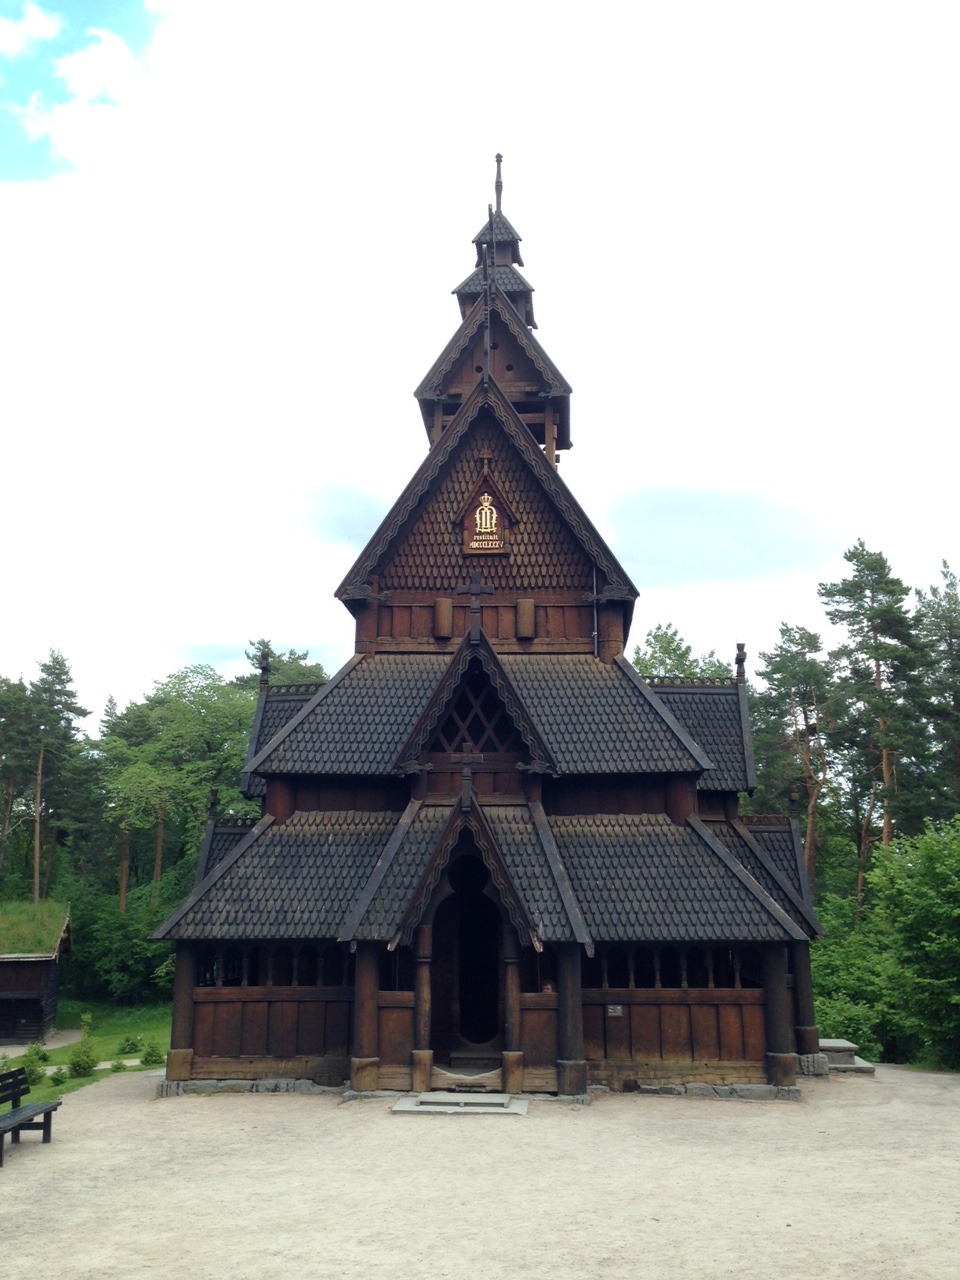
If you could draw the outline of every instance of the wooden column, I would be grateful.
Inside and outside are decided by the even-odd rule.
[[[770,1083],[778,1085],[791,1085],[795,1083],[797,1066],[793,1032],[793,1020],[790,1007],[790,994],[787,988],[787,951],[785,943],[774,943],[763,946],[762,960],[766,1038],[766,1068]]]
[[[433,1067],[433,1053],[430,1047],[432,1023],[431,986],[432,945],[432,925],[420,925],[416,931],[415,944],[414,1019],[414,1047],[412,1055],[412,1088],[414,1092],[422,1092],[430,1089]]]
[[[176,946],[171,1037],[171,1048],[167,1056],[167,1080],[189,1080],[191,1075],[193,1052],[192,1044],[194,1009],[194,991],[196,983],[196,946],[190,943],[179,942]]]
[[[576,943],[562,943],[557,946],[558,968],[558,1043],[559,1055],[557,1065],[558,1093],[568,1095],[584,1094],[587,1087],[587,1075],[584,1048],[581,979],[580,946]]]
[[[814,1054],[819,1052],[819,1033],[816,1024],[809,945],[809,941],[795,941],[790,944],[790,951],[794,982],[794,1008],[797,1049],[800,1054]]]
[[[351,1087],[358,1092],[370,1091],[377,1088],[379,1075],[378,1037],[379,1025],[379,943],[359,942],[356,950],[354,1005],[354,1055],[351,1059]]]
[[[523,1088],[523,1057],[521,1042],[520,975],[519,971],[520,949],[516,931],[508,921],[504,921],[503,931],[504,979],[504,1049],[502,1055],[502,1085],[504,1093],[521,1093]]]

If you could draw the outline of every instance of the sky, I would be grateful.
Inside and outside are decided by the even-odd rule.
[[[745,641],[752,672],[784,622],[826,631],[816,585],[845,576],[844,551],[861,538],[914,588],[938,583],[943,559],[960,568],[957,502],[960,317],[960,7],[952,3],[645,3],[585,6],[518,0],[506,12],[449,2],[328,6],[312,0],[0,0],[0,553],[4,567],[0,675],[31,680],[50,648],[65,654],[93,727],[109,694],[122,706],[183,665],[208,662],[229,677],[247,668],[242,650],[261,635],[337,670],[352,652],[353,620],[331,594],[424,454],[427,442],[412,392],[460,321],[452,289],[474,266],[472,243],[493,197],[494,153],[503,152],[503,210],[519,232],[542,343],[572,385],[572,448],[560,472],[640,589],[630,647],[657,623],[673,623],[697,651],[730,655]]]

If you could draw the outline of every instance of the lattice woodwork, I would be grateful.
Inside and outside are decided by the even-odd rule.
[[[445,753],[470,749],[478,753],[494,753],[517,752],[522,749],[522,741],[511,718],[482,670],[477,666],[472,666],[460,687],[449,712],[428,748],[432,753]]]

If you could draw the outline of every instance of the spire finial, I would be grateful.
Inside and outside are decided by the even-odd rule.
[[[745,674],[746,652],[744,643],[737,643],[736,666],[736,680],[741,683],[745,681]]]
[[[496,212],[501,213],[502,186],[503,188],[501,173],[502,154],[497,153],[495,157],[497,167],[496,172],[495,190],[496,202]]]

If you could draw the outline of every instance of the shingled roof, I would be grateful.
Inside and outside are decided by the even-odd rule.
[[[264,773],[307,774],[384,775],[391,774],[397,754],[449,662],[450,656],[428,655],[367,654],[353,657],[246,767]]]
[[[502,655],[501,662],[562,773],[697,773],[712,766],[712,762],[627,663],[606,664],[589,655],[521,655]]]
[[[252,728],[247,757],[248,761],[254,758],[279,731],[314,697],[322,684],[299,684],[287,686],[273,686],[260,690]],[[249,799],[265,795],[265,783],[262,778],[245,773],[244,793]]]
[[[746,870],[707,833],[698,832],[692,824],[680,828],[663,815],[600,815],[550,816],[549,823],[590,930],[595,940],[694,941],[779,941],[806,936]]]
[[[362,888],[401,815],[393,811],[363,812],[350,810],[298,812],[282,825],[266,817],[218,868],[213,870],[174,914],[152,934],[153,938],[226,940],[231,939],[314,939],[335,937],[345,913]]]
[[[766,855],[784,878],[812,909],[809,885],[803,865],[802,845],[796,823],[791,819],[781,816],[752,815],[739,818],[738,822]]]
[[[389,555],[413,520],[420,506],[457,451],[468,441],[472,425],[481,414],[507,437],[547,498],[612,590],[631,605],[638,592],[581,507],[537,445],[501,389],[492,379],[488,385],[478,382],[463,403],[439,441],[427,455],[335,593],[339,599],[344,599],[361,590]]]
[[[497,265],[492,268],[493,282],[506,293],[533,293],[533,288],[513,266]],[[450,292],[458,295],[463,294],[472,295],[481,293],[485,284],[481,267],[474,271]]]
[[[821,928],[807,896],[785,875],[760,842],[755,837],[755,831],[750,830],[740,820],[728,821],[704,821],[704,825],[728,848],[790,917],[802,928],[819,933]],[[778,837],[785,833],[777,832]]]
[[[742,683],[733,680],[723,683],[679,684],[655,681],[651,685],[657,697],[673,714],[710,758],[713,765],[698,779],[699,790],[734,791],[749,791],[757,787],[745,687]]]

